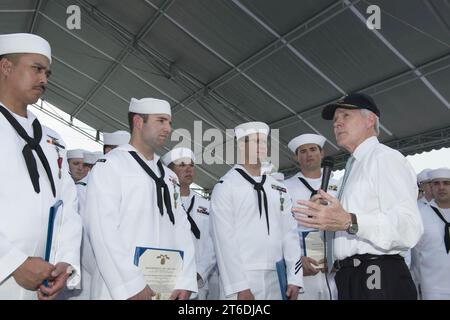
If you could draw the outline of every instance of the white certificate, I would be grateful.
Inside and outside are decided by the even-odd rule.
[[[183,264],[183,251],[167,249],[153,248],[147,248],[137,247],[135,254],[135,265],[140,267],[147,285],[157,294],[152,299],[159,300],[167,300],[170,296],[175,287],[178,277],[182,270]]]
[[[324,267],[324,242],[321,237],[321,233],[318,229],[313,231],[306,231],[302,232],[303,245],[304,255],[313,259],[320,262],[318,266],[312,265],[314,268],[323,269]]]

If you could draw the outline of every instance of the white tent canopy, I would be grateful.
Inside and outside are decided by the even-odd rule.
[[[133,0],[127,1],[3,0],[0,4],[0,29],[2,33],[31,32],[44,36],[51,44],[53,52],[52,75],[45,99],[80,120],[100,131],[126,130],[128,104],[131,98],[154,97],[168,100],[173,107],[173,126],[193,131],[193,121],[202,121],[203,132],[209,128],[230,129],[245,121],[265,121],[273,129],[280,129],[280,171],[289,174],[296,168],[287,146],[287,141],[302,133],[319,133],[327,137],[326,152],[336,157],[341,166],[347,155],[336,147],[331,123],[321,119],[320,112],[324,105],[337,100],[348,92],[361,91],[373,96],[381,111],[381,140],[408,155],[450,145],[450,4],[448,0],[381,0],[375,1],[337,0],[270,0],[262,1],[240,0]],[[201,165],[196,178],[196,184],[209,188],[229,169],[229,165]],[[366,9],[373,3],[381,8],[381,30],[369,30],[366,25]],[[81,30],[67,29],[67,7],[74,4],[81,8]]]

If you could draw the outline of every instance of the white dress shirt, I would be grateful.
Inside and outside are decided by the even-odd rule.
[[[415,172],[404,156],[399,152],[380,143],[376,137],[370,137],[358,146],[353,153],[355,161],[342,194],[341,203],[344,209],[356,215],[359,229],[357,235],[351,235],[344,231],[336,232],[334,247],[335,259],[343,259],[353,255],[366,253],[378,255],[389,254],[403,254],[417,243],[423,232],[423,227],[417,204],[417,188]]]

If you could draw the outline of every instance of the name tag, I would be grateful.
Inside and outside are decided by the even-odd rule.
[[[209,213],[207,209],[207,208],[200,206],[199,206],[197,210],[198,213],[209,215]]]
[[[280,186],[272,184],[271,186],[273,190],[274,189],[281,192],[286,193],[287,193],[287,192],[286,188],[284,188]]]

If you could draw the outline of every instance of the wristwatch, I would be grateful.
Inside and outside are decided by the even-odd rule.
[[[351,222],[346,231],[348,231],[346,232],[352,235],[355,235],[358,231],[357,217],[356,216],[354,213],[350,213],[351,217]]]

